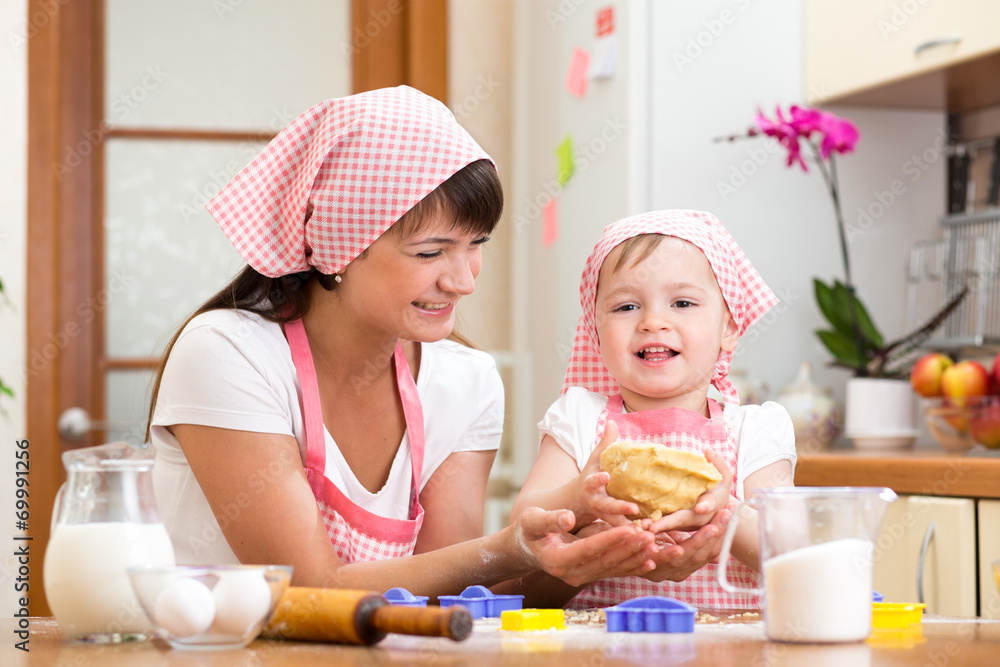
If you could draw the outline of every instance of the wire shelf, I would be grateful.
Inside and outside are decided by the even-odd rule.
[[[943,240],[917,242],[912,248],[909,267],[907,321],[910,330],[928,319],[932,313],[921,311],[931,305],[933,311],[939,308],[967,284],[971,292],[948,318],[936,336],[927,342],[923,347],[947,351],[1000,349],[1000,284],[997,279],[1000,268],[1000,210],[992,209],[975,213],[948,216],[942,220]]]

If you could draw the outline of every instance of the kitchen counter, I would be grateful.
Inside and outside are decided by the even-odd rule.
[[[397,635],[390,635],[374,647],[349,646],[257,640],[245,649],[224,651],[174,651],[159,640],[107,646],[68,643],[53,618],[30,618],[29,653],[15,649],[15,619],[0,619],[0,665],[133,667],[206,666],[231,667],[275,667],[320,664],[373,667],[377,665],[434,665],[441,667],[504,665],[543,667],[550,665],[644,665],[653,666],[764,665],[771,667],[811,665],[865,667],[947,665],[951,667],[977,667],[1000,664],[1000,621],[940,619],[928,616],[923,623],[900,630],[877,630],[867,642],[839,645],[789,645],[765,641],[761,622],[698,624],[693,634],[653,634],[607,633],[603,627],[568,626],[567,630],[517,633],[501,631],[495,620],[477,621],[472,636],[464,642]]]
[[[795,485],[800,486],[886,486],[898,493],[979,498],[1000,498],[1000,452],[978,448],[962,454],[953,454],[939,448],[928,447],[891,451],[858,450],[851,448],[836,448],[812,454],[799,453],[795,474]]]

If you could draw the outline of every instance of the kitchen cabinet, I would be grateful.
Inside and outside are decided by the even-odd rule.
[[[987,618],[1000,619],[1000,582],[992,570],[992,561],[1000,559],[1000,501],[994,500],[979,500],[977,513],[979,554],[979,582],[980,616]]]
[[[884,486],[894,489],[900,498],[888,508],[876,546],[874,562],[874,588],[892,602],[913,602],[919,599],[917,580],[921,552],[925,552],[922,582],[924,597],[929,613],[1000,619],[1000,596],[990,568],[990,562],[1000,556],[1000,457],[985,450],[975,450],[967,454],[955,454],[931,447],[891,452],[869,452],[852,449],[837,449],[819,453],[800,455],[795,472],[795,486]],[[924,542],[931,520],[935,524],[924,551]]]
[[[973,617],[978,615],[976,504],[974,499],[903,495],[889,506],[874,553],[873,588],[884,595],[887,602],[926,602],[926,613],[962,617]]]
[[[994,0],[961,0],[947,3],[922,0],[807,0],[805,7],[805,84],[807,100],[810,104],[834,103],[936,109],[960,112],[995,104],[1000,100],[1000,23],[1000,4]]]

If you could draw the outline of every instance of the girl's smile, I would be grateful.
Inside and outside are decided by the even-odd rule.
[[[639,350],[636,354],[640,359],[650,364],[661,362],[665,362],[678,354],[677,352],[666,347],[651,345]]]

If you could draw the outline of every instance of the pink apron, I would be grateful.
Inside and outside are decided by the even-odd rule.
[[[285,323],[285,333],[301,388],[306,450],[304,466],[310,486],[316,499],[331,541],[343,562],[381,560],[412,555],[424,514],[419,502],[419,488],[424,449],[424,433],[421,403],[401,345],[397,345],[394,354],[396,377],[409,438],[412,474],[409,519],[384,518],[356,505],[331,481],[325,476],[326,458],[325,432],[315,369],[304,327],[300,319]]]
[[[730,469],[734,471],[732,490],[735,501],[737,447],[723,416],[721,406],[714,400],[708,399],[710,415],[708,419],[694,412],[679,408],[670,408],[622,414],[623,398],[617,393],[609,401],[599,420],[596,444],[603,436],[608,416],[612,414],[619,430],[619,439],[643,443],[656,443],[676,449],[701,453],[708,447],[723,455]],[[656,595],[678,599],[702,609],[759,609],[759,596],[726,593],[716,580],[717,565],[710,562],[681,582],[666,581],[658,583],[639,577],[624,577],[599,581],[587,586],[571,600],[567,607],[579,609],[610,606],[636,597]],[[744,564],[731,560],[727,573],[728,579],[739,587],[757,587],[757,574]]]

